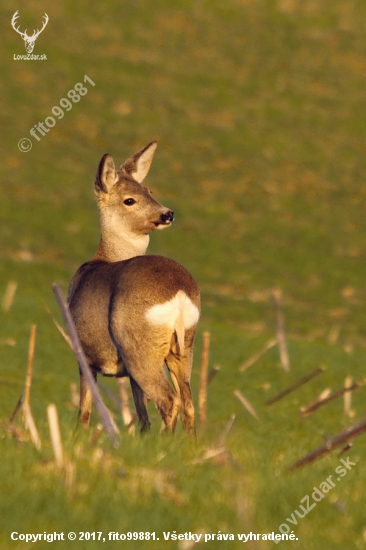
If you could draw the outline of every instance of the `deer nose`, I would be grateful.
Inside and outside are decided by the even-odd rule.
[[[173,222],[174,218],[174,212],[170,210],[169,211],[161,215],[160,219],[162,223]]]

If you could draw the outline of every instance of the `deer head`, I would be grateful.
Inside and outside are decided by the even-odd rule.
[[[11,23],[15,31],[20,34],[25,43],[25,46],[27,53],[32,53],[34,48],[35,42],[39,35],[44,29],[48,23],[49,19],[48,15],[45,12],[44,16],[43,27],[39,30],[34,30],[33,35],[28,37],[27,30],[21,32],[18,27],[15,26],[17,20],[19,16],[19,11],[16,11],[13,16]]]

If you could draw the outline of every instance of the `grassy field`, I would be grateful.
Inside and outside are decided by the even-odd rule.
[[[53,542],[54,548],[130,548],[185,549],[180,541],[164,541],[163,532],[234,534],[236,541],[199,543],[208,548],[241,548],[237,533],[276,533],[285,522],[299,540],[279,543],[303,550],[366,549],[365,498],[363,484],[366,474],[365,434],[342,456],[336,451],[290,475],[286,467],[344,429],[365,420],[365,388],[353,392],[353,417],[345,416],[341,398],[300,421],[299,408],[315,399],[325,388],[341,389],[347,376],[363,382],[366,359],[366,229],[364,176],[366,168],[366,4],[360,0],[197,0],[91,3],[14,2],[2,1],[1,160],[0,297],[11,280],[19,285],[10,311],[0,310],[0,342],[0,548],[19,550],[50,548],[49,542],[10,541],[10,533],[101,532],[155,531],[159,541]],[[70,386],[78,377],[75,360],[44,308],[44,303],[61,319],[50,285],[56,280],[64,291],[77,267],[93,255],[100,235],[92,183],[100,157],[107,151],[120,163],[154,138],[159,145],[147,183],[161,203],[175,211],[177,219],[172,229],[152,235],[149,252],[168,256],[187,266],[200,284],[203,302],[192,381],[197,402],[202,331],[211,332],[210,365],[222,367],[209,386],[207,426],[193,446],[179,428],[174,438],[161,437],[159,417],[152,407],[153,429],[145,438],[128,436],[113,402],[106,400],[122,430],[120,447],[113,450],[104,433],[94,445],[90,433],[72,437],[77,413],[71,403]],[[16,441],[8,431],[8,420],[24,387],[30,327],[38,324],[31,403],[43,445],[38,453],[18,417],[23,441]],[[276,346],[243,373],[238,367],[275,335],[276,320],[272,289],[282,289],[291,371],[282,371]],[[88,91],[38,142],[29,130],[52,115],[52,108],[86,75],[96,84],[85,83]],[[38,28],[46,10],[50,23],[36,41],[34,54],[47,54],[47,61],[18,61],[12,56],[25,54],[24,43],[9,24],[17,8],[21,30]],[[51,401],[58,406],[67,464],[66,474],[56,470],[45,409]],[[319,365],[327,367],[323,374],[269,408],[265,401]],[[292,514],[331,474],[336,486],[302,519]],[[215,448],[233,412],[237,416],[225,442],[225,453],[208,459],[206,450]],[[232,393],[238,388],[255,408],[260,420],[251,417]],[[246,547],[261,550],[277,548],[274,542],[249,540]],[[355,465],[338,481],[335,469],[348,457]],[[32,150],[21,153],[17,143],[23,138],[31,139]],[[117,392],[115,381],[102,381],[112,391]],[[98,421],[94,412],[91,433]]]

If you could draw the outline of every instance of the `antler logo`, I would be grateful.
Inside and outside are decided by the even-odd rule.
[[[11,23],[15,31],[20,34],[25,43],[26,53],[32,53],[35,45],[35,41],[46,26],[49,20],[48,16],[45,12],[44,16],[43,27],[39,30],[34,30],[33,35],[28,37],[26,29],[23,33],[15,26],[17,20],[19,16],[19,11],[16,11],[13,16]]]

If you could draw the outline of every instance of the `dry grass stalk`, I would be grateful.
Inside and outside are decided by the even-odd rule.
[[[232,427],[233,424],[236,417],[237,416],[233,413],[230,418],[224,430],[220,436],[218,442],[217,447],[223,447],[225,443],[226,439],[227,436]]]
[[[274,302],[275,300],[277,323],[277,338],[280,354],[281,365],[287,373],[290,369],[290,365],[287,347],[284,325],[284,319],[282,301],[283,295],[281,289],[275,289],[273,292]]]
[[[337,398],[362,386],[364,382],[357,382],[351,386],[337,391],[324,398],[318,400],[312,404],[306,407],[301,407],[300,412],[301,418],[308,416],[314,412],[319,408],[327,404]]]
[[[341,456],[352,448],[353,444],[352,442],[348,443],[347,444],[341,451],[338,456]]]
[[[67,342],[71,349],[73,349],[73,345],[71,340],[69,336],[53,315],[49,308],[47,307],[45,303],[43,303],[44,308],[51,318],[56,327],[66,342]]]
[[[212,448],[208,448],[206,449],[201,457],[193,460],[191,464],[201,464],[205,462],[206,460],[217,459],[215,458],[221,455],[227,455],[227,451],[225,447],[214,447]]]
[[[243,372],[250,367],[262,357],[266,352],[277,344],[277,339],[270,339],[265,345],[264,347],[254,354],[249,358],[239,367],[239,372]]]
[[[63,298],[60,288],[57,284],[53,284],[52,287],[57,299],[63,315],[66,324],[70,339],[69,344],[77,358],[79,366],[90,388],[93,398],[94,403],[107,434],[114,447],[117,447],[119,443],[119,430],[114,420],[103,401],[84,353],[77,333],[76,328],[69,309],[68,305]]]
[[[33,417],[30,406],[24,403],[23,406],[23,411],[25,423],[29,430],[31,438],[32,441],[37,450],[40,450],[42,445],[40,437]]]
[[[113,404],[118,411],[120,410],[120,400],[117,394],[114,392],[110,390],[99,380],[98,379],[97,384],[97,385],[104,394]]]
[[[24,397],[23,393],[20,397],[12,414],[10,417],[9,422],[11,424],[13,424],[21,408],[24,401]]]
[[[352,393],[347,391],[344,395],[344,412],[346,416],[350,417],[354,416],[354,411],[352,411],[351,407],[352,397]],[[345,380],[345,385],[344,383],[345,388],[350,388],[352,385],[352,378],[351,376],[347,376]]]
[[[9,281],[6,288],[3,298],[2,303],[2,308],[4,312],[8,312],[10,309],[13,303],[18,284],[17,282],[13,281]]]
[[[25,385],[24,400],[22,410],[23,408],[23,417],[26,425],[30,433],[31,439],[37,450],[41,450],[41,442],[37,428],[31,411],[30,402],[30,394],[32,381],[35,347],[37,326],[33,325],[31,329],[28,352],[28,358],[26,378]]]
[[[217,375],[221,368],[219,365],[215,365],[212,367],[213,368],[209,370],[207,378],[207,385],[209,385],[216,375]]]
[[[132,418],[130,423],[129,423],[127,427],[129,432],[132,433],[133,430],[132,429],[135,423],[138,419],[137,413],[135,413]]]
[[[337,324],[330,329],[327,340],[330,345],[332,345],[336,344],[339,338],[340,333],[341,329],[341,325]]]
[[[24,441],[24,439],[18,428],[15,423],[16,418],[20,410],[21,410],[24,399],[24,395],[22,394],[19,399],[9,419],[8,426],[7,424],[7,429],[11,435],[18,441],[16,442],[20,442]]]
[[[314,401],[313,401],[306,407],[302,407],[300,408],[303,409],[308,407],[312,407],[315,404],[327,398],[331,393],[331,388],[325,388]]]
[[[321,402],[328,397],[331,393],[331,388],[325,388],[319,395],[315,400],[311,401],[308,405],[300,407],[300,418],[303,418],[307,415],[302,413],[305,411],[311,408]]]
[[[0,345],[16,346],[16,340],[12,338],[5,338],[0,340]]]
[[[270,405],[280,400],[303,385],[310,380],[319,374],[325,371],[325,367],[318,367],[312,371],[308,374],[294,382],[294,383],[284,390],[278,394],[267,401],[265,405]]]
[[[135,427],[134,423],[131,424],[133,417],[129,404],[129,398],[127,386],[128,380],[127,378],[118,378],[117,381],[119,387],[121,406],[121,413],[123,421],[125,426],[130,426],[129,430],[130,434],[135,432]]]
[[[47,412],[50,431],[51,441],[56,462],[57,466],[62,469],[64,465],[63,451],[61,435],[59,424],[58,415],[57,409],[55,404],[49,404],[47,408]]]
[[[79,391],[76,383],[71,383],[70,385],[70,389],[71,403],[76,409],[79,407],[80,397],[80,393]]]
[[[235,418],[235,414],[232,414],[224,430],[220,436],[217,443],[214,447],[209,447],[205,449],[203,455],[199,458],[195,459],[191,464],[201,464],[208,460],[212,460],[216,465],[221,465],[225,464],[228,460],[232,458],[230,454],[226,449],[225,444],[226,438],[234,422]]]
[[[358,425],[353,428],[349,428],[339,434],[333,438],[327,441],[326,445],[325,445],[310,453],[301,459],[296,462],[287,469],[289,471],[293,471],[302,467],[307,464],[311,463],[325,454],[331,451],[335,448],[347,442],[348,444],[346,447],[347,449],[349,444],[348,442],[357,437],[366,430],[366,421]]]
[[[207,392],[208,374],[209,355],[210,339],[210,333],[206,331],[203,334],[203,341],[201,361],[200,376],[199,399],[199,425],[201,430],[203,430],[206,420]]]
[[[34,356],[35,348],[36,334],[37,326],[33,325],[31,329],[29,345],[28,354],[27,374],[26,375],[25,390],[24,399],[23,412],[25,409],[30,407],[30,392],[32,380],[33,370]]]
[[[259,420],[259,418],[254,409],[247,399],[244,397],[240,391],[236,389],[235,391],[234,389],[234,394],[239,400],[250,414],[257,420]]]

